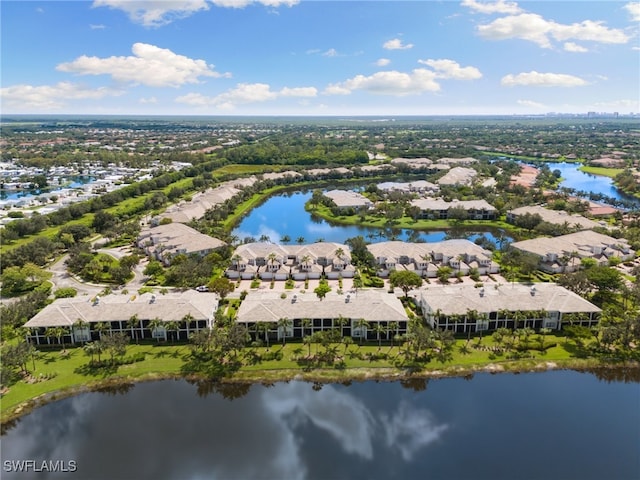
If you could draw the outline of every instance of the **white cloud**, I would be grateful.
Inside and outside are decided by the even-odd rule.
[[[114,56],[106,58],[91,57],[83,55],[71,62],[59,64],[56,68],[57,70],[82,75],[111,75],[113,79],[117,81],[144,85],[154,87],[178,87],[187,83],[199,83],[199,77],[229,77],[231,74],[221,74],[213,70],[213,65],[207,65],[204,60],[196,60],[175,53],[170,50],[143,43],[135,43],[132,48],[133,56]]]
[[[436,71],[437,78],[453,79],[460,80],[470,80],[482,78],[482,74],[476,67],[462,67],[455,61],[448,59],[441,59],[437,60],[429,59],[427,60],[418,60],[418,63],[424,64],[430,66]]]
[[[572,42],[565,42],[563,47],[565,51],[579,53],[583,53],[588,52],[588,49],[582,46]]]
[[[383,45],[383,48],[389,50],[402,50],[409,49],[413,48],[414,44],[403,44],[402,40],[397,38],[385,42]]]
[[[548,108],[547,106],[541,103],[529,100],[517,100],[518,104],[523,106],[535,108],[539,109]]]
[[[640,2],[631,2],[626,4],[623,8],[628,11],[633,21],[640,21]]]
[[[123,95],[123,91],[104,87],[95,89],[69,82],[60,82],[54,85],[47,85],[35,86],[23,84],[6,87],[0,89],[0,98],[2,98],[3,107],[8,110],[22,111],[45,110],[52,110],[59,109],[65,106],[68,101],[92,99],[101,99],[108,96],[114,96]]]
[[[93,7],[107,7],[123,11],[128,15],[132,22],[140,24],[147,27],[157,27],[165,25],[179,19],[185,18],[201,10],[208,10],[209,6],[206,0],[94,0]]]
[[[106,26],[101,24],[90,24],[90,29],[93,30],[101,30],[106,28]]]
[[[343,94],[349,94],[355,90],[364,90],[374,94],[401,96],[415,94],[419,94],[426,91],[435,92],[440,90],[440,85],[434,80],[437,76],[435,72],[425,69],[415,69],[411,73],[407,73],[395,71],[388,71],[378,72],[369,76],[359,75],[338,84],[331,84],[325,89],[324,93],[330,95]]]
[[[219,7],[238,8],[243,8],[251,4],[257,3],[269,7],[289,6],[293,6],[299,3],[299,0],[211,0],[213,4]]]
[[[94,0],[93,7],[107,7],[124,11],[133,22],[148,27],[159,27],[180,19],[186,18],[199,11],[209,9],[209,2],[205,0]],[[243,8],[251,4],[256,3],[270,7],[291,6],[298,4],[300,0],[210,0],[210,2],[219,7],[234,8]]]
[[[500,18],[488,24],[478,26],[477,30],[480,36],[492,40],[521,39],[533,42],[544,48],[552,48],[552,39],[559,41],[565,41],[571,39],[601,43],[610,43],[619,44],[628,42],[630,37],[621,30],[607,28],[602,22],[587,20],[579,23],[567,24],[562,24],[547,20],[538,14],[525,13],[518,15],[513,15]]]
[[[521,12],[521,10],[515,2],[507,2],[504,0],[498,0],[494,2],[480,2],[476,0],[463,0],[461,4],[462,6],[467,7],[477,12],[487,14],[499,13],[506,14],[513,14]]]
[[[445,424],[437,425],[434,418],[429,411],[421,409],[416,409],[405,402],[401,402],[398,408],[394,413],[393,416],[381,415],[381,423],[384,428],[387,446],[397,448],[405,461],[410,462],[418,451],[424,447],[440,439],[442,435],[449,427]]]
[[[144,97],[139,99],[139,103],[144,104],[154,104],[158,103],[158,99],[157,98],[152,96],[153,97],[144,98]]]
[[[391,60],[386,58],[379,58],[375,63],[376,66],[383,67],[389,65],[391,62]]]
[[[330,49],[325,52],[321,54],[324,56],[331,57],[335,57],[339,56],[339,54],[337,50],[333,48]]]
[[[566,74],[550,73],[541,73],[534,71],[523,73],[515,75],[510,74],[503,77],[500,83],[504,86],[524,86],[547,87],[574,87],[587,85],[587,81],[575,76]]]
[[[233,109],[236,105],[245,104],[259,103],[276,99],[280,97],[296,97],[309,98],[317,96],[317,89],[314,87],[297,87],[293,88],[285,87],[278,91],[272,91],[270,85],[262,83],[256,83],[252,84],[244,83],[240,83],[235,88],[214,97],[207,96],[197,93],[190,93],[176,98],[175,102],[202,107],[214,106],[219,108],[228,110]]]

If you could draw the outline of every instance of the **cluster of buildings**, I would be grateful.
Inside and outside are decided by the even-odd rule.
[[[264,242],[255,242],[241,245],[234,252],[230,266],[225,273],[230,279],[247,279],[260,278],[264,280],[286,280],[290,278],[296,280],[317,279],[323,276],[329,279],[350,278],[354,276],[355,269],[351,262],[351,253],[348,245],[329,242],[321,242],[305,245],[283,245]],[[442,266],[451,267],[451,276],[456,274],[469,275],[474,268],[480,275],[499,273],[499,265],[492,261],[491,252],[466,239],[455,239],[432,243],[413,243],[394,241],[375,243],[367,246],[378,266],[378,276],[388,277],[391,271],[399,269],[413,271],[425,278],[435,278]]]
[[[541,237],[512,243],[511,247],[526,253],[533,254],[539,258],[538,268],[544,271],[552,273],[567,273],[580,269],[582,259],[588,258],[592,259],[599,265],[609,265],[612,258],[622,262],[635,259],[635,253],[625,239],[611,237],[588,229],[580,232],[554,237]]]
[[[218,307],[218,296],[213,293],[199,293],[192,289],[179,293],[169,293],[162,295],[147,293],[140,295],[109,295],[102,297],[78,297],[57,299],[39,312],[23,325],[30,330],[28,336],[35,344],[68,343],[79,343],[98,340],[104,335],[122,332],[137,340],[147,339],[166,340],[170,338],[177,340],[187,340],[191,333],[212,327],[215,313]],[[50,333],[57,327],[61,327],[64,332],[60,339]]]
[[[203,257],[227,244],[216,238],[203,234],[192,228],[180,223],[169,223],[160,225],[142,230],[137,241],[137,246],[145,251],[148,257],[160,261],[166,266],[170,265],[173,258],[178,255],[182,254],[187,255],[196,255]]]
[[[225,271],[226,276],[232,279],[247,279],[260,278],[264,280],[286,280],[290,278],[295,280],[318,279],[323,276],[329,279],[350,278],[354,276],[355,269],[351,262],[350,248],[344,244],[328,242],[320,242],[304,245],[283,245],[264,242],[254,242],[241,245],[236,249],[232,257],[230,267]]]
[[[92,299],[79,297],[55,300],[25,324],[29,331],[28,337],[36,344],[64,343],[80,343],[99,339],[104,335],[123,332],[135,340],[146,339],[185,341],[191,333],[212,327],[218,303],[217,294],[199,293],[192,290],[183,293],[160,295],[146,294],[130,297],[115,295]],[[365,340],[389,339],[408,332],[409,318],[400,298],[384,289],[361,289],[356,292],[343,294],[331,292],[322,299],[311,293],[291,293],[284,295],[274,292],[251,291],[247,294],[237,311],[236,322],[247,327],[253,339],[302,338],[317,331],[336,330],[342,335]],[[424,317],[432,327],[452,330],[457,333],[473,333],[500,328],[541,328],[560,329],[563,322],[592,326],[599,321],[600,309],[577,295],[555,284],[511,285],[477,288],[471,285],[429,286],[412,291]],[[62,326],[62,333],[51,330]]]

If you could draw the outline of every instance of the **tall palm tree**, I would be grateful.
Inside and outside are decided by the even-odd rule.
[[[367,334],[367,329],[370,328],[370,324],[364,318],[360,318],[355,321],[354,326],[355,328],[360,330],[360,345],[362,345],[363,339]]]
[[[381,344],[382,334],[386,333],[386,327],[379,322],[376,322],[373,328],[377,336],[378,342],[378,350],[382,349],[381,348]]]
[[[304,338],[307,329],[309,329],[310,333],[313,326],[313,321],[309,318],[304,318],[301,320],[302,334]]]
[[[265,340],[266,348],[269,348],[269,332],[271,328],[270,323],[268,322],[257,322],[256,325],[257,331],[263,332]]]
[[[190,324],[196,319],[189,312],[182,317],[181,321],[184,322],[186,331],[187,338],[189,338],[190,334]]]
[[[138,343],[137,333],[136,332],[136,328],[138,328],[140,323],[139,318],[137,314],[133,314],[129,319],[127,322],[127,326],[131,329],[131,335],[134,340]]]
[[[288,244],[291,240],[291,237],[289,235],[285,234],[280,238],[280,242],[284,244]]]
[[[338,317],[333,320],[334,324],[334,326],[337,326],[339,332],[341,337],[343,334],[343,328],[349,323],[349,319],[340,314],[339,313]]]
[[[390,321],[392,322],[387,322],[387,324],[385,330],[386,338],[391,341],[390,346],[390,350],[393,348],[394,344],[394,339],[395,337],[398,333],[399,323],[395,321]]]
[[[175,321],[168,321],[163,323],[167,332],[174,332],[174,340],[177,341],[177,334],[179,327],[179,322]]]
[[[154,332],[155,330],[159,330],[160,328],[164,328],[165,324],[160,318],[156,317],[150,321],[148,327],[152,334],[152,338],[154,336]],[[156,336],[156,340],[159,344],[159,337],[156,333],[155,338]],[[165,340],[166,338],[166,328],[165,330]]]
[[[97,331],[99,335],[99,339],[101,340],[103,336],[106,332],[111,330],[111,327],[110,322],[97,322],[94,328],[96,332]]]
[[[296,242],[300,245],[304,244],[306,240],[305,237],[301,236],[299,236],[298,238],[297,236]]]
[[[278,329],[278,330],[283,332],[282,333],[283,347],[286,343],[286,339],[288,330],[292,327],[293,323],[289,318],[285,317],[279,319],[277,323]]]
[[[84,330],[89,328],[90,324],[81,318],[79,318],[74,322],[73,326],[73,330],[81,330],[83,334],[83,338],[82,342],[84,342],[88,341],[84,339]],[[73,338],[75,342],[75,334]]]
[[[467,326],[466,324],[467,332],[467,341],[471,340],[470,339],[471,328],[469,324],[471,322],[477,323],[476,324],[476,331],[477,329],[478,311],[473,309],[467,309],[466,316],[466,320]]]

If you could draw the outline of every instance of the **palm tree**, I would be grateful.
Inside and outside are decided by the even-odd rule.
[[[394,344],[393,345],[394,338],[397,334],[398,333],[399,323],[394,321],[392,321],[387,323],[386,328],[386,338],[391,341],[389,351],[393,348]],[[390,334],[394,333],[394,335]]]
[[[362,345],[363,338],[366,337],[367,333],[367,329],[370,328],[370,324],[364,318],[360,318],[355,321],[354,327],[360,331],[360,345]]]
[[[131,316],[127,322],[127,326],[131,329],[131,335],[134,340],[138,343],[136,329],[139,325],[139,318],[137,314],[135,314]]]
[[[339,313],[338,317],[333,320],[334,324],[334,326],[337,326],[339,332],[341,337],[343,334],[343,328],[349,323],[349,319],[340,314]]]
[[[111,330],[111,327],[110,322],[97,322],[95,326],[95,331],[97,331],[99,335],[99,339],[101,340],[103,336],[104,333]]]
[[[471,340],[470,339],[471,328],[469,324],[471,322],[477,323],[476,324],[476,331],[477,329],[478,311],[476,310],[471,309],[467,309],[466,315],[466,319],[467,337],[467,341]]]
[[[301,236],[299,236],[298,238],[297,236],[296,242],[300,245],[304,244],[306,240],[305,237]]]
[[[486,312],[482,312],[478,314],[478,315],[476,323],[476,331],[479,331],[480,335],[480,343],[482,340],[483,332],[485,326],[489,320],[489,316]],[[478,323],[482,323],[482,328],[478,328]]]
[[[386,332],[386,327],[379,322],[376,322],[373,328],[376,334],[377,334],[378,344],[378,350],[382,349],[381,348],[381,335]]]
[[[309,329],[311,334],[311,330],[313,326],[313,321],[309,318],[304,318],[301,320],[302,334],[304,338],[307,329]]]
[[[312,335],[307,335],[303,337],[303,343],[308,346],[308,356],[310,359],[311,355],[311,346],[313,342],[314,344],[314,336]]]
[[[289,235],[285,234],[280,238],[280,242],[284,244],[288,244],[291,240],[291,237]]]
[[[266,348],[269,348],[269,332],[271,328],[269,322],[258,322],[255,324],[256,332],[259,331],[264,333]]]
[[[259,242],[265,243],[269,243],[270,242],[270,238],[268,235],[264,234],[261,234],[259,238]]]
[[[186,333],[188,339],[190,335],[190,324],[196,319],[189,312],[182,317],[181,321],[185,323]]]
[[[277,323],[278,328],[279,332],[282,331],[282,333],[283,347],[286,343],[286,339],[288,331],[292,326],[293,324],[292,320],[286,317],[282,318],[280,318]]]
[[[343,248],[340,247],[336,249],[334,253],[337,258],[342,261],[343,258],[345,254],[345,252]]]
[[[159,328],[164,328],[164,322],[160,318],[156,317],[150,321],[148,327],[152,334],[152,338],[154,335],[154,331],[161,329]],[[155,336],[158,343],[159,343],[159,335],[156,334]],[[166,328],[165,330],[165,340],[166,338]]]
[[[173,331],[175,333],[175,337],[174,340],[177,341],[177,332],[179,328],[179,322],[175,321],[169,321],[164,323],[164,325],[167,332]]]
[[[83,335],[83,339],[82,342],[86,342],[84,335],[84,330],[89,328],[90,324],[82,319],[83,318],[79,318],[74,322],[73,326],[73,330],[81,330]],[[73,338],[75,342],[75,334]]]
[[[520,310],[517,310],[513,312],[514,327],[514,330],[518,329],[518,324],[521,320],[525,320],[526,316],[525,312]]]

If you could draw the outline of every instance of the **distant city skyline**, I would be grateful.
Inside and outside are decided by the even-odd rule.
[[[640,2],[595,1],[533,2],[463,0],[451,1],[160,0],[28,1],[1,1],[1,114],[165,115],[384,115],[520,115],[618,113],[622,116],[640,113]]]

